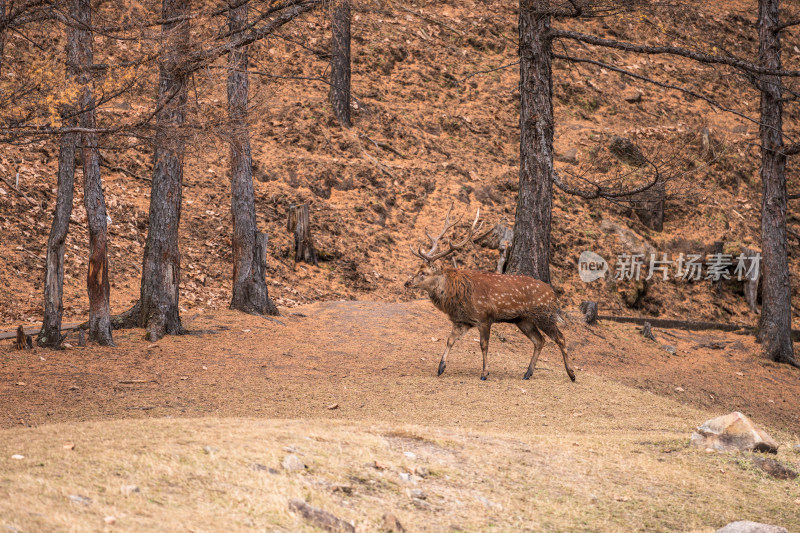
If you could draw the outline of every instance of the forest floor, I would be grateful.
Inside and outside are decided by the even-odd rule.
[[[0,345],[0,524],[20,530],[168,530],[202,531],[264,529],[280,531],[312,530],[287,504],[295,496],[356,524],[358,532],[379,530],[384,513],[392,513],[410,531],[567,531],[710,531],[736,519],[750,519],[800,529],[800,481],[779,481],[754,468],[749,455],[708,454],[688,446],[690,431],[709,418],[739,409],[768,430],[781,444],[777,460],[800,469],[800,456],[791,449],[800,442],[799,371],[763,360],[751,336],[656,329],[656,343],[639,336],[636,326],[605,322],[590,328],[570,319],[564,330],[578,381],[570,383],[555,345],[547,343],[532,380],[522,380],[533,345],[510,325],[496,325],[490,344],[490,380],[481,383],[477,333],[468,333],[454,349],[443,377],[435,372],[450,326],[426,300],[403,302],[331,301],[283,309],[282,324],[221,309],[185,318],[191,334],[148,343],[140,330],[115,331],[116,348],[78,347],[76,337],[68,338],[66,350],[14,351],[9,340]],[[279,463],[291,451],[307,465],[303,473],[284,472]],[[138,485],[140,492],[124,495],[126,485]],[[109,515],[117,521],[112,528],[103,521]],[[674,356],[663,345],[675,346]]]

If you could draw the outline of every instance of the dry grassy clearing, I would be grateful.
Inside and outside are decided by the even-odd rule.
[[[710,454],[688,448],[689,431],[705,419],[739,408],[767,428],[782,445],[778,460],[798,468],[800,457],[789,448],[800,441],[796,400],[799,386],[795,370],[765,365],[752,356],[752,339],[733,335],[713,337],[724,349],[699,349],[703,336],[671,331],[685,338],[674,357],[650,341],[640,340],[632,326],[605,324],[591,331],[573,325],[566,333],[578,374],[577,384],[569,382],[555,346],[548,344],[532,381],[521,381],[533,345],[509,327],[498,326],[491,342],[489,382],[479,382],[479,347],[470,334],[453,350],[446,374],[437,379],[435,369],[448,327],[428,303],[324,302],[284,313],[284,326],[226,311],[197,316],[190,327],[217,330],[216,334],[167,338],[152,346],[136,330],[117,334],[118,349],[71,348],[61,352],[0,352],[0,415],[5,428],[0,439],[0,524],[23,531],[166,530],[175,531],[300,530],[307,526],[288,509],[287,501],[295,496],[355,523],[358,531],[376,531],[385,512],[394,513],[409,531],[631,531],[709,531],[737,518],[764,521],[800,531],[800,481],[775,481],[751,466],[750,457]],[[294,450],[309,468],[305,473],[286,473],[279,465],[288,450]],[[399,474],[419,472],[422,466],[431,474],[406,481]],[[422,489],[428,499],[414,503],[409,490]],[[122,485],[140,486],[140,493],[121,494]],[[105,516],[116,517],[114,526],[105,525]],[[84,505],[69,496],[90,498]],[[672,338],[656,331],[662,343]]]
[[[771,480],[750,467],[747,458],[706,454],[686,447],[685,432],[628,430],[593,434],[570,429],[569,421],[541,429],[504,434],[386,424],[232,419],[171,420],[155,419],[52,425],[34,430],[6,430],[0,451],[3,474],[0,484],[0,509],[5,524],[26,531],[74,530],[87,531],[103,529],[105,516],[116,517],[115,531],[188,531],[303,530],[302,521],[287,510],[287,500],[299,497],[355,523],[359,531],[376,531],[385,512],[393,512],[410,531],[486,531],[708,531],[729,521],[746,518],[782,524],[795,531],[800,525],[795,499],[800,497],[799,484]],[[305,473],[286,473],[279,465],[287,450],[296,451],[309,468]],[[428,477],[404,481],[399,473],[419,471],[428,469]],[[421,489],[428,498],[416,504],[408,494],[411,489]],[[121,487],[135,483],[141,492],[124,495]],[[62,448],[66,441],[77,443],[74,451]],[[87,497],[91,502],[75,502],[70,496]],[[24,460],[9,459],[14,452],[26,455]],[[677,409],[671,402],[659,402],[661,407]]]

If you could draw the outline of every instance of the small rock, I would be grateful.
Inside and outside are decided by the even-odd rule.
[[[672,355],[675,355],[677,350],[676,351],[676,347],[671,345],[662,345],[662,349],[663,349],[667,352]]]
[[[352,485],[339,484],[331,486],[332,492],[340,492],[344,494],[350,495],[354,493],[354,488]]]
[[[631,91],[626,91],[623,95],[624,100],[629,103],[636,103],[641,102],[642,97],[642,93],[638,91],[634,90],[629,90]]]
[[[405,472],[401,472],[399,475],[400,480],[406,482],[410,482],[411,480],[411,476],[409,473]]]
[[[430,474],[430,472],[428,468],[424,466],[418,466],[414,468],[414,473],[421,478],[427,478]]]
[[[322,509],[314,507],[299,499],[293,499],[289,501],[289,507],[292,511],[300,513],[305,520],[318,528],[333,532],[355,533],[355,527],[351,524]]]
[[[281,464],[283,469],[289,472],[304,471],[306,466],[297,456],[293,454],[288,454],[283,460]]]
[[[708,448],[718,451],[753,451],[777,453],[778,445],[768,434],[759,428],[748,418],[740,412],[732,412],[732,413],[709,420],[697,428],[697,432],[692,433],[691,444],[703,448]]]
[[[68,495],[69,500],[75,503],[83,505],[89,505],[92,501],[91,499],[82,495],[76,494],[74,495]]]
[[[679,387],[675,387],[675,391],[678,392],[685,392],[685,389],[681,388],[683,387],[677,386]]]
[[[409,492],[409,496],[413,499],[427,500],[427,494],[423,491],[420,489],[410,489]]]
[[[568,150],[564,153],[556,157],[558,161],[572,165],[578,165],[577,153],[577,149],[573,148]]]
[[[792,448],[792,450],[796,453],[800,453],[800,444],[795,444]]]
[[[11,456],[11,459],[18,460],[23,460],[25,457],[23,455],[17,454],[15,454]]]
[[[396,516],[390,513],[383,514],[383,530],[391,532],[403,532],[406,531]]]
[[[410,459],[416,459],[417,456],[412,452],[408,451],[406,452],[404,452],[404,456]]]
[[[134,493],[138,493],[140,492],[140,488],[136,485],[122,485],[120,488],[121,495],[128,496]]]
[[[754,465],[775,479],[784,480],[792,480],[798,478],[798,473],[773,459],[761,457],[756,457],[752,460]]]
[[[107,516],[104,518],[104,522],[108,525],[114,525],[116,522],[116,518],[113,516]]]
[[[215,447],[209,446],[204,446],[203,449],[204,452],[209,455],[212,455],[219,451],[219,449]]]
[[[73,443],[65,443],[62,447],[66,450],[70,450],[70,451],[75,449],[75,444]]]
[[[328,411],[329,410],[334,410],[339,408],[339,404],[338,403],[334,403],[327,406]]]
[[[782,527],[760,523],[745,521],[737,521],[728,524],[725,526],[717,530],[716,533],[789,533],[786,529]]]

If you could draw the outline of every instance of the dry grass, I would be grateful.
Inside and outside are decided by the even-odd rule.
[[[781,524],[791,531],[800,528],[799,498],[800,482],[775,481],[750,467],[748,457],[705,453],[687,447],[687,432],[675,428],[676,404],[653,396],[648,409],[649,427],[590,431],[566,417],[543,429],[538,423],[510,434],[355,422],[228,419],[153,419],[63,424],[3,431],[0,447],[0,524],[23,531],[97,531],[105,528],[120,531],[186,531],[313,530],[288,510],[288,499],[298,497],[356,524],[358,531],[378,531],[384,512],[394,513],[409,531],[634,531],[708,531],[739,518]],[[288,473],[279,466],[288,449],[296,452],[309,468],[303,473]],[[616,386],[592,379],[596,394],[618,393]],[[424,503],[413,502],[408,491],[416,487],[428,495]],[[422,466],[431,473],[404,482],[398,474],[419,472]],[[702,414],[683,409],[686,426]],[[124,495],[120,487],[134,484],[141,492]],[[79,495],[92,500],[87,504],[73,502],[68,496]],[[791,451],[782,451],[778,458],[797,462]],[[649,395],[630,389],[627,400]],[[105,525],[107,515],[117,518],[114,526]],[[76,444],[73,450],[63,448],[67,442]],[[10,458],[14,453],[26,456],[21,460]]]

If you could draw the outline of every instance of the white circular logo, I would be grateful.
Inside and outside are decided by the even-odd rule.
[[[582,281],[589,283],[598,279],[603,278],[608,270],[608,264],[602,256],[590,251],[585,251],[580,254],[578,265],[579,269],[579,275]]]

